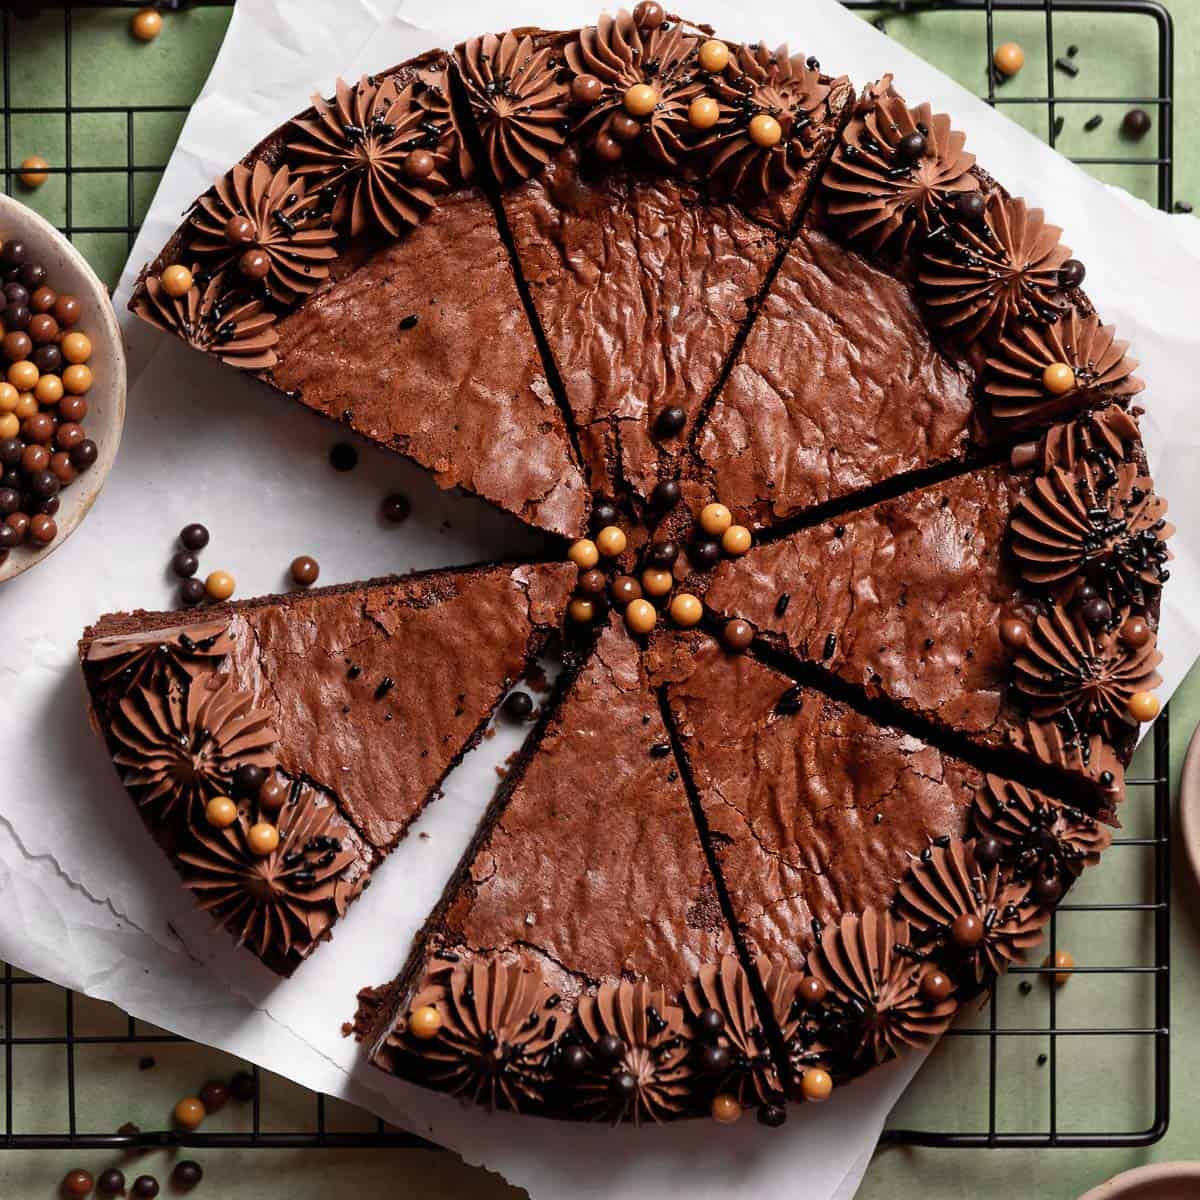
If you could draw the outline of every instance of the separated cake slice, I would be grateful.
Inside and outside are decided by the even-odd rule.
[[[394,1075],[489,1104],[577,1119],[664,1120],[707,1112],[714,1103],[728,1116],[741,1104],[767,1103],[779,1095],[779,1084],[745,975],[738,964],[654,691],[637,646],[615,618],[506,782],[494,810],[433,914],[405,970],[383,998],[365,992],[363,1018],[375,1026],[371,1061]]]
[[[572,413],[592,490],[613,497],[628,489],[645,501],[661,477],[673,477],[697,415],[709,397],[779,255],[851,98],[848,82],[829,78],[801,55],[717,41],[693,26],[642,9],[599,17],[597,25],[569,33],[516,33],[478,38],[457,50],[463,84],[498,188],[520,273],[525,280]],[[575,125],[569,143],[560,128],[564,117]],[[757,122],[767,122],[774,139],[760,138]]]
[[[1085,865],[1094,864],[1111,839],[1105,829],[1085,813],[997,776],[990,776],[913,736],[891,728],[756,661],[706,640],[667,686],[670,707],[740,934],[778,975],[788,967],[795,981],[780,1023],[796,1088],[802,1095],[824,1086],[823,1072],[839,1079],[859,1073],[909,1047],[926,1045],[946,1028],[959,1003],[1036,943],[1052,908]]]
[[[107,616],[83,635],[81,655],[96,724],[143,819],[201,903],[274,969],[287,974],[308,954],[366,882],[370,870],[404,834],[450,770],[481,735],[498,700],[560,625],[576,572],[570,565],[465,568],[230,604],[196,613],[136,613]]]
[[[575,537],[586,528],[588,497],[563,414],[550,387],[489,202],[479,187],[450,105],[447,57],[433,52],[398,68],[347,83],[265,139],[196,203],[190,217],[140,280],[130,305],[139,316],[283,391],[307,406],[429,469],[442,487],[463,487],[546,532]]]
[[[706,602],[718,612],[750,621],[769,645],[907,711],[962,743],[992,752],[1017,750],[1056,771],[1062,785],[1111,803],[1122,796],[1122,774],[1158,678],[1154,628],[1166,553],[1165,505],[1136,461],[1116,461],[1090,449],[1063,466],[1043,464],[1043,473],[1000,465],[962,475],[768,542],[716,570]],[[1095,424],[1057,430],[1044,451],[1051,460],[1074,438],[1095,447]],[[1137,426],[1115,407],[1109,415],[1133,439]]]

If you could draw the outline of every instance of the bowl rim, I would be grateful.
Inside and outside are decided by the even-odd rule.
[[[1200,884],[1200,725],[1192,735],[1181,772],[1179,786],[1179,821],[1184,853],[1196,880]]]
[[[89,484],[88,493],[59,524],[58,536],[47,546],[34,552],[23,546],[17,547],[0,566],[0,585],[39,565],[64,544],[84,520],[103,489],[120,447],[126,416],[127,378],[124,341],[108,289],[73,242],[46,218],[15,197],[0,192],[0,215],[18,214],[21,221],[32,227],[32,233],[21,233],[27,237],[40,237],[56,244],[63,254],[79,272],[92,294],[101,328],[96,332],[103,336],[113,369],[111,400],[113,411],[113,426],[101,449],[100,457],[85,477]]]
[[[1127,1194],[1129,1189],[1147,1184],[1172,1181],[1190,1181],[1200,1183],[1200,1161],[1187,1160],[1148,1164],[1127,1170],[1089,1190],[1081,1196],[1078,1200],[1118,1200]]]

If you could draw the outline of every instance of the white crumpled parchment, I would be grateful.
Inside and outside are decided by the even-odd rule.
[[[170,866],[152,846],[88,724],[74,644],[83,627],[107,610],[173,606],[167,566],[175,533],[190,520],[203,520],[214,533],[202,569],[232,569],[244,596],[280,589],[291,557],[311,552],[328,583],[528,551],[530,535],[477,501],[441,494],[424,473],[365,445],[358,470],[337,476],[325,464],[341,430],[127,318],[131,382],[128,424],[118,466],[83,530],[47,563],[0,588],[0,696],[4,700],[5,773],[0,788],[0,958],[122,1007],[138,1017],[245,1057],[311,1087],[353,1100],[498,1172],[538,1197],[755,1196],[791,1193],[802,1170],[806,1196],[849,1197],[856,1190],[887,1112],[920,1063],[916,1055],[841,1090],[833,1103],[795,1115],[784,1131],[763,1131],[751,1118],[718,1133],[706,1122],[636,1132],[490,1116],[388,1079],[367,1066],[340,1026],[354,1013],[356,988],[391,977],[493,791],[496,765],[515,747],[516,734],[503,728],[464,763],[326,945],[289,981],[279,981],[195,911]],[[986,168],[1067,228],[1071,246],[1088,265],[1088,289],[1104,316],[1134,343],[1147,382],[1145,430],[1156,481],[1181,523],[1163,617],[1165,699],[1200,651],[1196,617],[1198,532],[1185,518],[1200,511],[1192,376],[1200,353],[1193,315],[1200,310],[1200,225],[1164,215],[1097,182],[831,0],[695,1],[687,13],[734,37],[791,43],[862,83],[892,70],[903,93],[952,113]],[[193,198],[247,148],[335,80],[386,66],[491,27],[580,25],[596,16],[587,0],[513,0],[492,10],[459,0],[387,6],[364,0],[239,0],[224,47],[182,134],[116,298],[122,311],[136,266],[153,257]],[[379,497],[393,488],[410,493],[415,515],[397,530],[376,519]]]

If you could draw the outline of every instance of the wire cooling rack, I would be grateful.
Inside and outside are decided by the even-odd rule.
[[[1139,898],[1077,898],[1078,887],[1050,925],[1049,948],[1058,949],[1063,923],[1085,920],[1099,940],[1122,917],[1144,921],[1139,945],[1153,944],[1150,962],[1078,966],[1076,988],[1087,980],[1120,981],[1128,1011],[1147,1013],[1144,1022],[1100,1021],[1106,1006],[1086,1004],[1089,1021],[1072,1021],[1067,996],[1045,983],[1051,969],[1033,965],[1013,970],[979,1012],[956,1025],[934,1053],[954,1059],[954,1075],[970,1092],[970,1102],[921,1106],[921,1083],[941,1071],[920,1075],[883,1142],[941,1147],[1066,1147],[1144,1145],[1158,1140],[1167,1129],[1169,1094],[1169,738],[1166,712],[1139,758],[1152,764],[1129,779],[1129,832],[1115,839],[1108,856],[1143,855]],[[414,1147],[428,1143],[362,1115],[346,1121],[342,1103],[304,1093],[290,1104],[278,1102],[274,1078],[263,1074],[255,1098],[221,1128],[192,1132],[112,1129],[111,1113],[95,1101],[89,1075],[139,1066],[145,1070],[190,1046],[181,1039],[5,966],[0,981],[3,999],[4,1119],[0,1148],[105,1148],[113,1151],[172,1145],[249,1148]],[[978,90],[992,105],[1010,107],[1028,126],[1031,113],[1044,118],[1043,137],[1062,147],[1084,112],[1118,114],[1135,105],[1152,110],[1156,153],[1072,155],[1089,169],[1152,170],[1157,202],[1164,210],[1172,205],[1173,30],[1168,13],[1152,0],[842,0],[894,29],[910,13],[954,23],[955,37],[972,36],[979,44]],[[61,122],[61,158],[47,169],[60,186],[50,218],[89,253],[101,272],[114,283],[167,154],[140,161],[140,122],[158,119],[181,124],[193,97],[113,105],[80,98],[78,62],[100,20],[125,20],[138,3],[98,5],[6,0],[2,15],[4,190],[19,190],[22,121]],[[1139,19],[1150,24],[1159,81],[1153,95],[1081,95],[1055,82],[1071,80],[1072,45],[1056,28],[1056,19]],[[1072,1079],[1084,1075],[1073,1046],[1086,1046],[1089,1079],[1114,1070],[1132,1078],[1146,1116],[1124,1129],[1079,1128],[1063,1115],[1073,1101],[1092,1107]],[[1038,19],[1044,41],[1044,92],[1025,94],[987,69],[1006,19]],[[40,79],[35,103],[14,73],[24,19],[54,23],[50,34],[61,49],[59,77]],[[1018,1095],[1016,1116],[1006,1113],[1005,1072],[1032,1083]],[[124,197],[94,202],[93,181],[121,184]],[[192,1069],[212,1075],[216,1052],[205,1050]],[[191,9],[229,9],[229,0],[191,0]],[[1120,1047],[1109,1067],[1104,1057],[1109,1045]],[[105,136],[79,138],[102,123]],[[947,1120],[949,1107],[966,1116]]]

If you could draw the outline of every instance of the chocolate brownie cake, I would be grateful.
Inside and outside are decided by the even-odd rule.
[[[1136,363],[1081,289],[1085,274],[1053,224],[982,171],[948,116],[905,101],[887,77],[858,93],[805,55],[726,41],[646,1],[582,30],[491,33],[337,89],[255,148],[205,195],[137,287],[134,311],[548,532],[546,558],[572,564],[432,574],[423,585],[433,598],[367,612],[361,588],[337,592],[328,619],[293,598],[216,611],[200,634],[173,616],[108,618],[84,647],[99,722],[155,834],[222,918],[281,970],[308,951],[411,821],[530,653],[567,613],[570,654],[549,702],[394,982],[362,990],[357,1028],[376,1067],[487,1104],[554,1117],[639,1122],[707,1114],[728,1123],[752,1107],[765,1124],[945,1028],[959,1006],[1035,945],[1059,898],[1104,848],[1139,724],[1158,715],[1156,630],[1170,531],[1139,439]],[[240,883],[269,837],[291,838],[316,905]],[[153,730],[203,727],[203,754],[174,771]],[[147,647],[114,672],[102,657],[115,633]],[[344,618],[375,638],[342,661]],[[263,819],[289,779],[298,814]],[[337,824],[321,843],[291,829],[301,818]],[[454,639],[416,631],[424,620],[454,624]],[[288,673],[303,645],[305,676]]]
[[[105,618],[85,633],[79,647],[97,724],[105,736],[115,763],[149,830],[173,859],[200,903],[275,969],[287,973],[308,954],[365,884],[371,871],[436,794],[445,775],[480,737],[498,700],[560,627],[576,571],[568,565],[465,568],[226,605],[196,613],[137,613]]]

